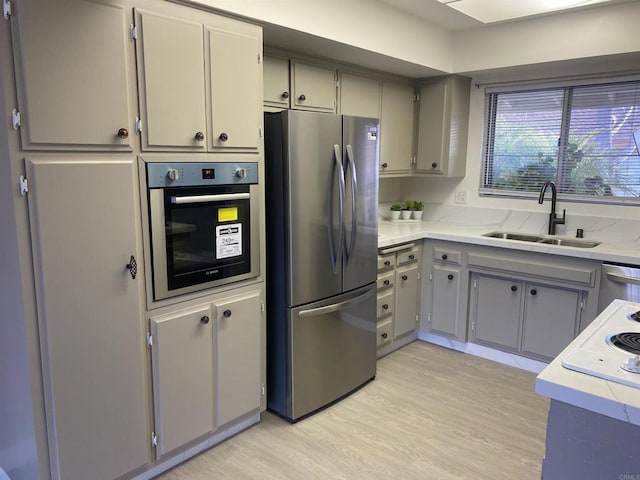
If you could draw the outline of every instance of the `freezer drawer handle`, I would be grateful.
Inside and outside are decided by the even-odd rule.
[[[312,309],[299,311],[299,318],[303,318],[307,317],[316,316],[341,310],[348,306],[352,304],[358,303],[372,295],[375,289],[370,289],[366,292],[356,297],[349,299],[343,301],[338,303]]]
[[[610,272],[606,272],[606,277],[610,280],[617,283],[629,284],[636,285],[640,285],[640,278],[636,278],[618,274]]]
[[[186,204],[199,203],[214,202],[234,200],[249,199],[250,197],[250,193],[237,193],[235,194],[205,195],[187,196],[172,196],[170,201],[174,204]]]

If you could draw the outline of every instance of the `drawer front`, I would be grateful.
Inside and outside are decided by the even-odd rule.
[[[384,273],[379,274],[377,278],[377,289],[379,292],[388,289],[393,288],[395,276],[393,271],[389,271]]]
[[[410,250],[406,251],[398,252],[397,257],[397,264],[400,265],[405,265],[403,264],[418,262],[420,258],[420,247],[414,247]]]
[[[393,336],[393,325],[392,321],[388,320],[377,325],[377,346],[379,347],[391,341]]]
[[[460,265],[462,256],[462,252],[460,250],[448,249],[450,248],[433,247],[433,260],[447,263],[452,264]]]
[[[393,290],[388,291],[390,292],[379,295],[377,299],[377,318],[388,315],[393,313],[394,299],[395,298]]]
[[[396,258],[395,253],[384,255],[378,255],[378,271],[382,271],[390,269],[396,266],[396,261],[395,263]]]

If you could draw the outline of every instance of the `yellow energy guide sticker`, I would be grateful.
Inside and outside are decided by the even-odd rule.
[[[218,208],[218,222],[223,222],[234,221],[238,220],[238,207],[226,207],[224,208]]]

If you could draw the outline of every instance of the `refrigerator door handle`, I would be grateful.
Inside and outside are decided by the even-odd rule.
[[[370,289],[363,294],[357,296],[353,298],[348,299],[341,302],[312,309],[300,311],[298,315],[300,319],[301,318],[316,316],[329,313],[335,312],[343,309],[351,304],[360,302],[369,296],[372,295],[375,289]]]
[[[348,263],[351,252],[353,252],[357,235],[357,201],[356,203],[358,187],[356,167],[353,153],[351,145],[346,145],[346,171],[350,171],[351,177],[351,233],[348,247],[345,241],[345,256]]]
[[[328,226],[329,246],[333,272],[335,275],[338,271],[339,259],[341,259],[342,253],[342,247],[344,236],[344,201],[345,189],[344,170],[342,164],[340,145],[334,144],[334,162],[331,174],[331,178],[329,188],[329,216]],[[334,239],[334,235],[333,228],[334,224],[333,213],[333,195],[335,183],[336,171],[338,172],[339,193],[338,197],[339,201],[339,210],[340,214],[339,223],[339,230],[337,246],[337,251]]]

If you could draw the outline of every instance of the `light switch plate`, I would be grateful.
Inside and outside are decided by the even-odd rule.
[[[455,203],[460,204],[466,204],[467,202],[467,191],[465,190],[456,190],[455,193]]]

